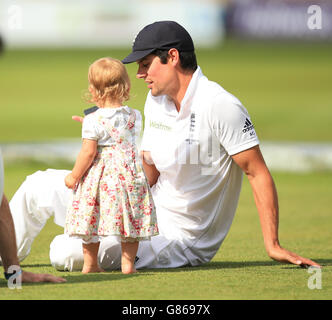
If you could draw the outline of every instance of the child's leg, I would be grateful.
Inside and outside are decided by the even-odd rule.
[[[121,267],[122,273],[126,274],[135,273],[136,269],[134,265],[135,260],[138,249],[139,242],[132,239],[133,241],[124,242],[124,241],[121,242],[122,250]]]
[[[95,242],[97,243],[87,243],[89,244],[84,243],[82,244],[83,248],[84,265],[83,266],[82,273],[86,273],[103,272],[104,270],[98,266],[98,253],[100,242]]]

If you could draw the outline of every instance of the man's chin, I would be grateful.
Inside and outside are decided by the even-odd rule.
[[[153,90],[153,89],[154,88],[150,89],[151,95],[155,97],[161,96],[165,94],[163,93],[162,92],[157,90]]]

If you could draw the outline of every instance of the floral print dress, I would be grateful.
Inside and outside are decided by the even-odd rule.
[[[98,124],[104,128],[113,143],[107,146],[98,146],[98,152],[91,166],[84,175],[73,194],[72,200],[67,212],[65,228],[65,233],[85,239],[90,239],[97,236],[117,235],[121,236],[121,241],[146,240],[153,236],[158,234],[156,212],[150,189],[141,164],[135,142],[135,134],[134,130],[136,116],[133,110],[127,107],[131,112],[126,114],[119,112],[115,112],[115,116],[126,118],[126,123],[120,128],[114,127],[114,121],[99,115],[91,115]]]

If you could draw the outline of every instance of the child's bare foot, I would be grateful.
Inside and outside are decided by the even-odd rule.
[[[134,265],[130,263],[126,264],[122,263],[121,268],[122,273],[125,274],[129,274],[136,273],[137,271]]]
[[[83,266],[82,273],[86,274],[87,273],[94,273],[105,272],[105,270],[101,268],[97,265],[98,266]]]
[[[84,261],[83,266],[82,273],[86,274],[87,273],[91,273],[106,272],[101,268],[99,267],[98,262],[98,253],[100,241],[96,243],[91,243],[87,244],[83,243],[83,251]]]
[[[123,242],[121,243],[122,247],[121,268],[122,273],[125,274],[129,274],[136,273],[137,271],[134,264],[135,263],[135,259],[138,248],[139,243],[138,241],[135,241],[131,242]]]

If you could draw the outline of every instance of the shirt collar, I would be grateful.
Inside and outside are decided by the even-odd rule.
[[[120,106],[122,107],[114,108],[100,108],[98,109],[98,113],[109,116],[115,114],[117,112],[125,112],[129,114],[130,114],[130,108],[127,106]]]
[[[175,107],[174,102],[170,100],[166,95],[158,96],[156,97],[151,95],[151,89],[148,94],[148,99],[151,99],[161,105],[163,105],[164,111],[168,116],[179,118],[185,117],[190,111],[190,106],[193,99],[197,91],[196,89],[200,80],[205,77],[200,69],[199,65],[193,74],[187,89],[184,97],[181,102],[180,111],[178,112]]]
[[[180,111],[184,108],[186,108],[187,105],[190,104],[196,92],[197,84],[198,86],[199,79],[203,77],[203,74],[200,67],[198,66],[194,73],[187,89],[184,97],[181,102],[181,106]]]

